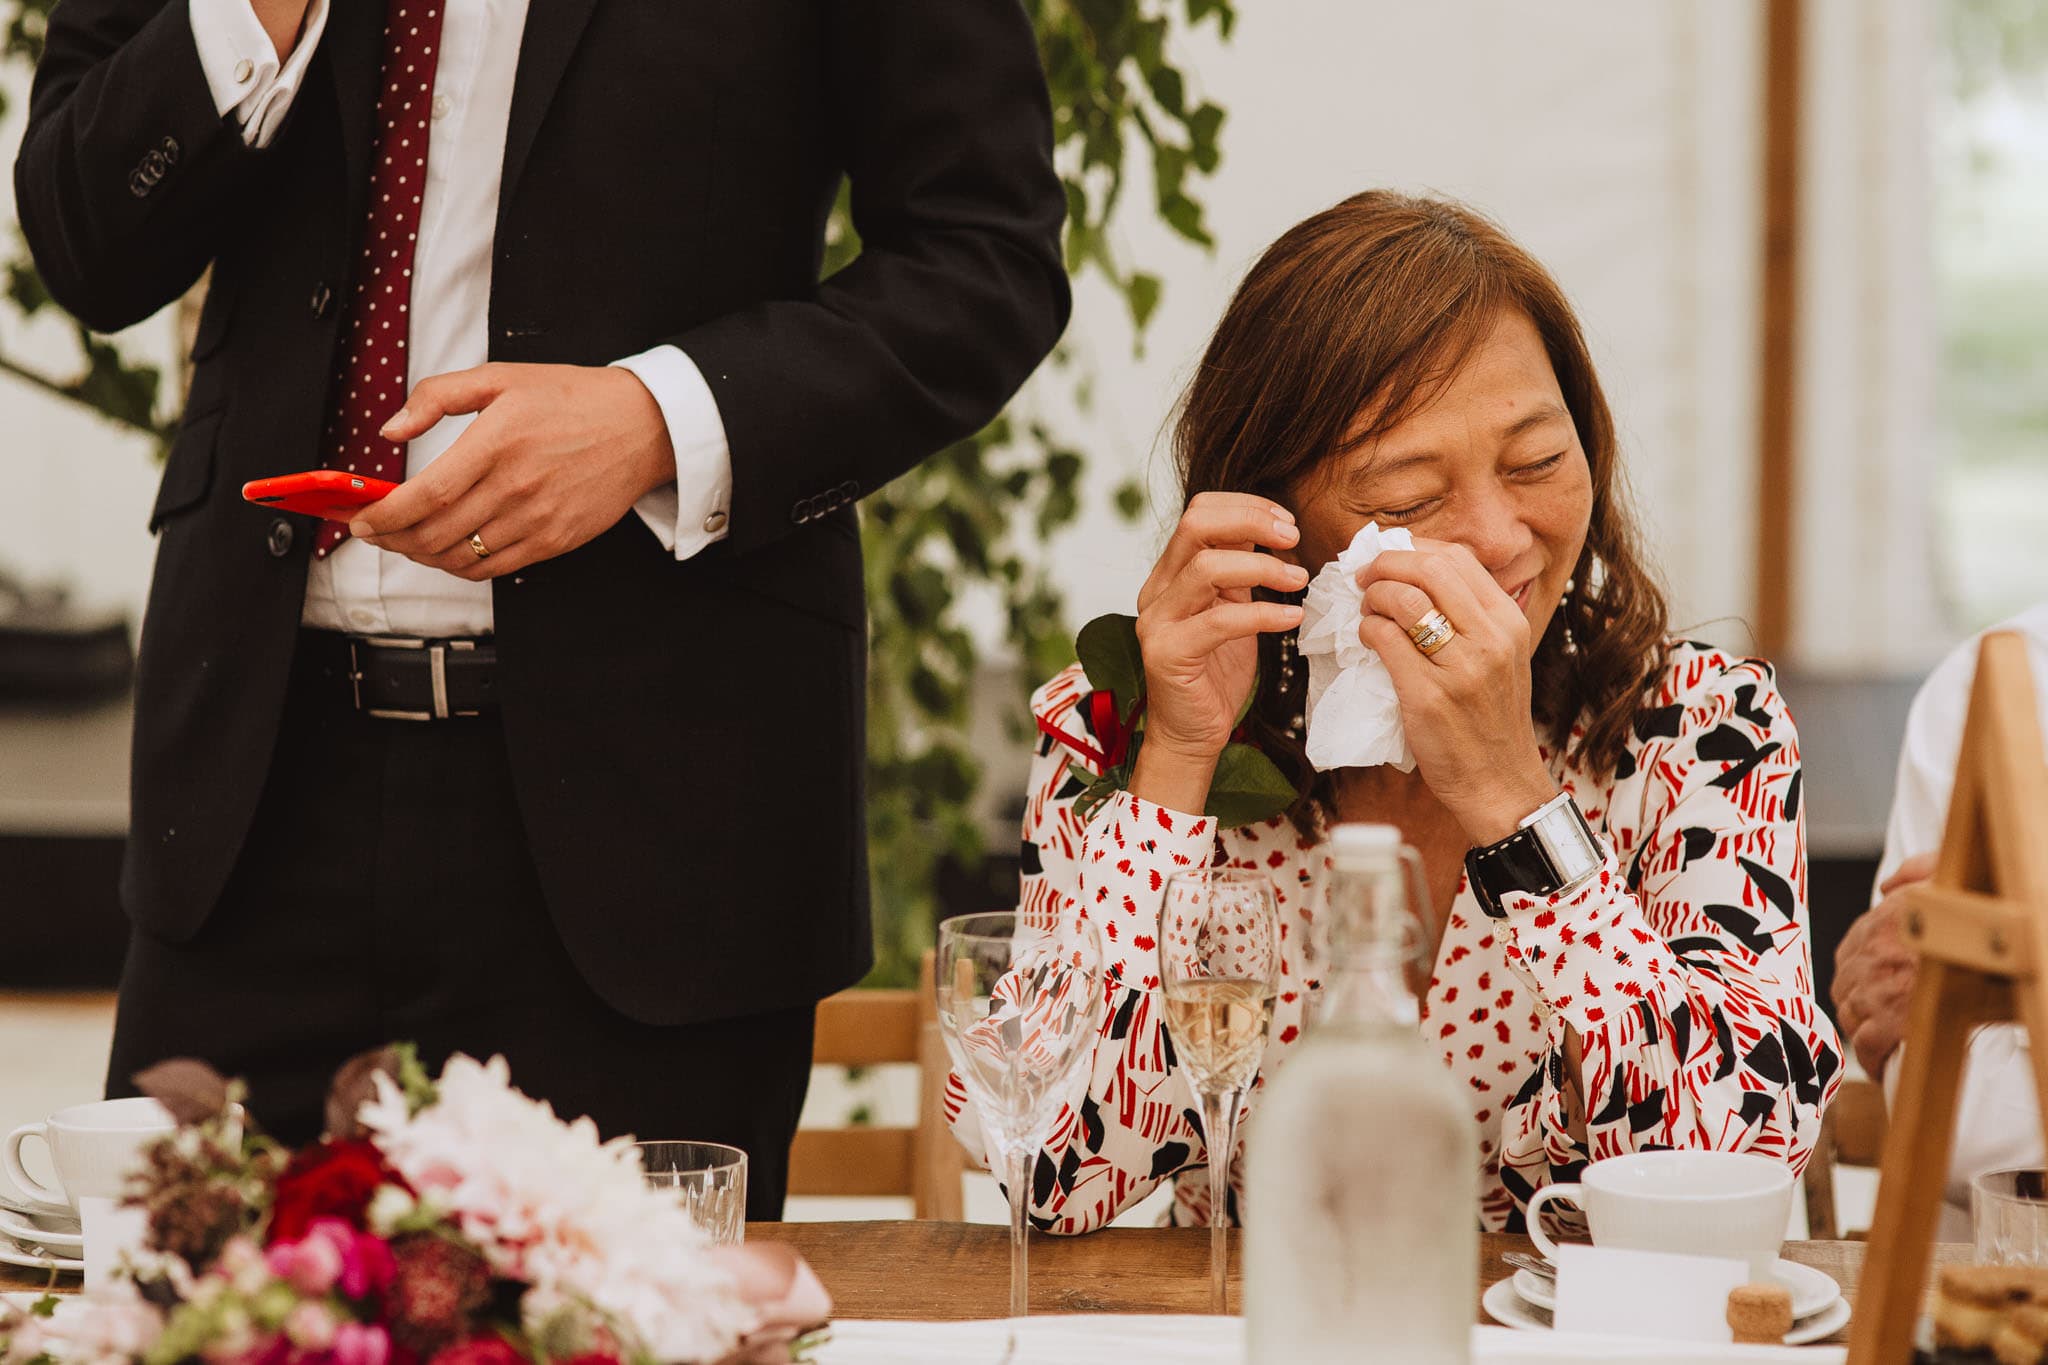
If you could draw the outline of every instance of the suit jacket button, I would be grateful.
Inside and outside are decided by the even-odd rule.
[[[312,317],[317,320],[325,319],[329,315],[332,305],[332,292],[324,282],[317,282],[309,299],[309,308]]]
[[[267,540],[267,549],[272,556],[281,558],[288,554],[293,544],[295,536],[294,528],[289,520],[281,517],[273,520],[269,526]]]
[[[167,166],[174,166],[178,161],[181,151],[181,145],[174,137],[166,136],[160,144],[160,149]]]
[[[162,151],[153,149],[143,156],[140,168],[144,175],[153,182],[160,180],[169,168],[169,164]]]
[[[811,520],[814,514],[812,499],[806,498],[798,501],[792,509],[792,520],[798,524],[803,524]]]
[[[128,184],[132,194],[139,199],[145,197],[152,191],[155,182],[145,178],[142,171],[138,169],[131,174]]]

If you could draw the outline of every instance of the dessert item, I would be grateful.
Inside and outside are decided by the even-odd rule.
[[[2048,1307],[2048,1268],[2019,1266],[1955,1265],[1940,1268],[1933,1314],[1936,1341],[1939,1346],[1964,1350],[1981,1350],[1989,1347],[2014,1310],[2035,1306]]]
[[[2010,1312],[1992,1340],[1992,1351],[1999,1365],[2039,1365],[2048,1358],[2048,1307],[2026,1306]]]
[[[1736,1344],[1780,1344],[1794,1323],[1792,1295],[1787,1287],[1775,1282],[1754,1282],[1739,1286],[1730,1292],[1727,1303],[1726,1316]]]

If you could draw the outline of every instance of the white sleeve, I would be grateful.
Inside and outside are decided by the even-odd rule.
[[[282,124],[317,47],[327,17],[329,0],[310,0],[302,24],[300,38],[288,58],[282,61],[248,0],[189,0],[189,17],[202,69],[220,116],[236,118],[248,146],[266,147]]]
[[[675,455],[676,481],[650,491],[633,508],[660,541],[679,560],[687,560],[727,535],[732,486],[730,448],[716,400],[696,363],[675,345],[662,345],[613,363],[640,378],[662,412]]]
[[[1942,836],[1974,671],[1976,644],[1973,640],[1944,658],[1917,693],[1910,708],[1902,743],[1884,849],[1872,888],[1872,905],[1879,899],[1877,889],[1907,858],[1937,850]]]

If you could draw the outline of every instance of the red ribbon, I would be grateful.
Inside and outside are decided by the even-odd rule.
[[[1144,710],[1142,699],[1134,711],[1129,725],[1119,719],[1113,693],[1106,689],[1096,689],[1082,699],[1088,710],[1089,728],[1096,736],[1105,738],[1109,746],[1107,753],[1082,740],[1057,729],[1043,717],[1034,717],[1037,727],[1041,732],[1090,760],[1101,772],[1106,773],[1122,765],[1129,755],[1138,715]]]

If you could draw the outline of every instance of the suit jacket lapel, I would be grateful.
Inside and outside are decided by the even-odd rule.
[[[348,198],[352,222],[362,214],[368,193],[369,163],[380,82],[385,4],[380,0],[331,0],[327,25],[321,44],[331,67],[339,113]]]
[[[540,127],[596,0],[530,0],[523,32],[508,124],[499,200],[498,226],[502,230],[506,205],[510,203]]]

